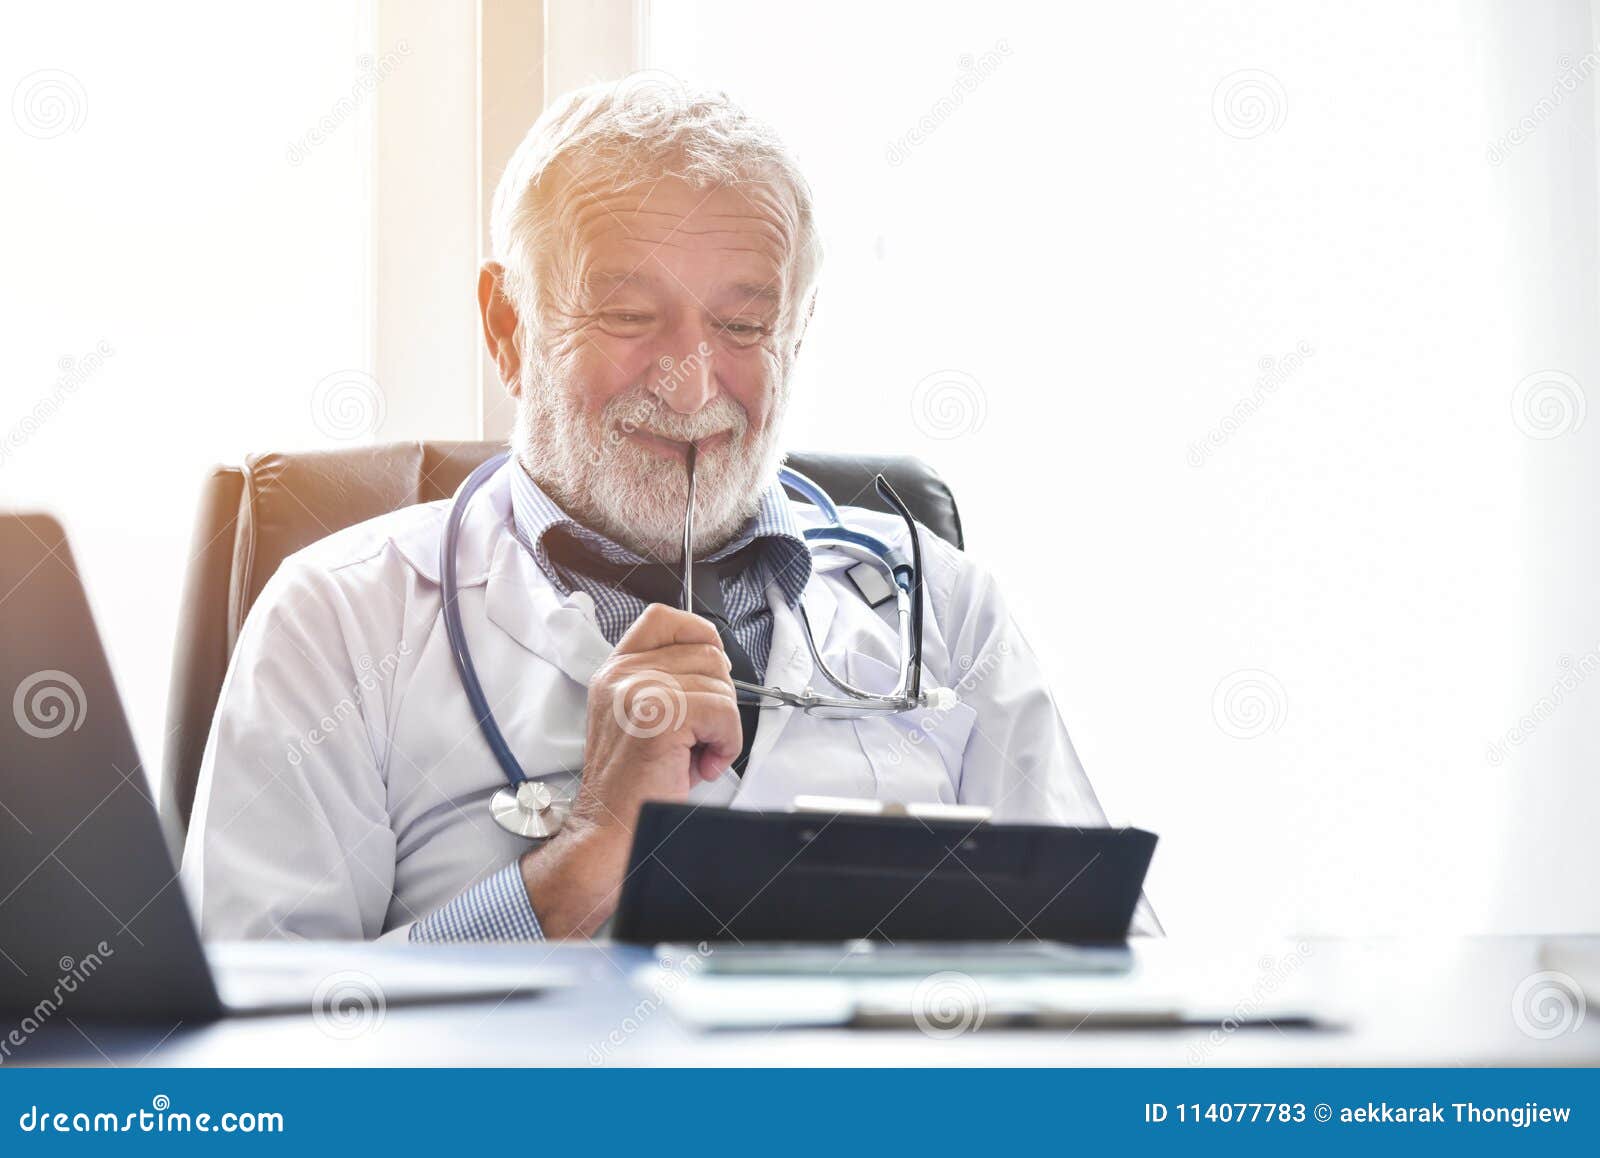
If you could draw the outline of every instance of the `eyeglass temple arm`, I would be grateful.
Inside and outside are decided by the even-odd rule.
[[[825,678],[853,701],[888,706],[908,707],[914,705],[914,700],[908,699],[907,667],[903,661],[899,680],[893,692],[885,695],[865,691],[842,679],[828,667],[819,650],[803,604],[797,609],[802,620],[809,650],[815,665]],[[902,593],[900,605],[904,606],[904,597]]]

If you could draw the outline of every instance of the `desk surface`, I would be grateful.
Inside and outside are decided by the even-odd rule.
[[[58,1021],[41,1029],[12,1064],[223,1066],[687,1065],[714,1066],[1056,1066],[1503,1065],[1600,1064],[1600,1009],[1568,1010],[1562,1024],[1573,1027],[1547,1039],[1514,1009],[1530,999],[1529,979],[1552,966],[1536,937],[1305,942],[1304,979],[1315,987],[1337,986],[1348,1017],[1339,1028],[1268,1026],[1221,1034],[1206,1028],[981,1029],[951,1037],[932,1038],[914,1029],[781,1029],[699,1032],[682,1024],[630,979],[651,957],[638,949],[584,945],[497,946],[492,952],[532,964],[564,966],[582,981],[570,988],[494,1001],[387,1009],[350,1036],[329,1032],[312,1014],[251,1017],[169,1031]],[[342,967],[359,969],[370,954],[398,950],[354,945],[338,948]],[[437,952],[440,963],[475,950],[398,947],[400,952]],[[1560,943],[1596,952],[1600,938],[1566,938]],[[1182,946],[1165,945],[1158,952],[1183,952]],[[325,961],[329,946],[312,949]]]

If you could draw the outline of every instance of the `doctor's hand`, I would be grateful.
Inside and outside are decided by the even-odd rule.
[[[611,657],[590,680],[583,781],[573,814],[594,824],[624,826],[630,835],[643,799],[682,800],[698,780],[715,780],[732,764],[741,750],[742,732],[729,660],[713,625],[702,617],[653,603],[620,640]]]
[[[581,786],[568,818],[557,836],[522,859],[522,875],[547,937],[586,935],[597,929],[615,908],[640,807],[645,800],[683,801],[696,782],[714,780],[730,767],[742,748],[742,728],[727,655],[711,622],[690,613],[654,603],[639,617],[589,683],[585,753]]]

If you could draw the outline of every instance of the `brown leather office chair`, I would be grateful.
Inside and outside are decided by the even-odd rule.
[[[227,666],[246,614],[284,557],[337,530],[408,505],[449,498],[470,471],[506,444],[486,442],[410,442],[298,453],[268,453],[250,456],[242,467],[216,466],[204,482],[193,546],[185,580],[168,703],[163,812],[187,830],[202,757]],[[796,453],[788,459],[794,468],[814,479],[839,503],[887,511],[871,482],[877,473],[884,473],[922,524],[959,548],[964,546],[959,513],[949,488],[927,465],[912,457]]]

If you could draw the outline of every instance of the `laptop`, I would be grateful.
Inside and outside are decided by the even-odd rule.
[[[568,981],[567,972],[527,961],[526,952],[507,947],[436,953],[403,946],[318,943],[219,946],[208,956],[183,893],[135,745],[64,531],[49,515],[3,514],[0,518],[0,1013],[45,1020],[57,1009],[71,1018],[151,1022],[208,1021],[231,1014],[317,1011],[331,1002],[380,1001],[386,1006],[534,993]]]

